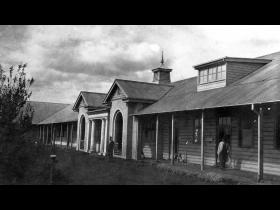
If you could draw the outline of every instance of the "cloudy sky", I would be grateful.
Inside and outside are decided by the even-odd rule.
[[[152,81],[151,69],[159,66],[161,52],[163,48],[167,65],[174,70],[170,78],[174,81],[195,76],[197,72],[193,69],[194,65],[225,56],[242,57],[255,57],[275,52],[280,50],[280,26],[160,26],[63,26],[0,26],[0,63],[5,67],[22,63],[28,63],[27,73],[34,78],[35,82],[32,88],[32,100],[67,103],[73,103],[81,90],[107,93],[114,79],[118,78],[150,82]]]

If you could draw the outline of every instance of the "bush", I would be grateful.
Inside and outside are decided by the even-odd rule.
[[[8,182],[14,183],[24,178],[25,174],[29,167],[31,167],[36,157],[38,150],[38,146],[34,142],[27,139],[24,135],[32,126],[33,108],[27,102],[31,95],[31,91],[29,89],[34,80],[26,78],[25,67],[26,69],[26,64],[20,65],[15,70],[13,66],[9,68],[9,71],[5,71],[0,64],[0,160],[2,176],[8,180]]]

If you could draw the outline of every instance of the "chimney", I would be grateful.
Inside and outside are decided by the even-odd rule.
[[[153,74],[153,82],[159,84],[169,84],[171,81],[170,76],[170,72],[173,70],[171,69],[166,68],[164,64],[163,51],[162,52],[162,58],[160,63],[162,64],[157,68],[152,70]]]

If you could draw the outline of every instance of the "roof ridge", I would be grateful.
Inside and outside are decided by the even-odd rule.
[[[280,51],[275,51],[277,52],[267,54],[260,56],[259,56],[255,58],[260,58],[268,56],[275,54],[276,54],[280,53]]]
[[[88,91],[82,91],[80,92],[88,93],[99,94],[106,95],[106,93],[101,93]]]
[[[191,77],[179,80],[172,82],[172,84],[175,83],[182,82],[183,81],[193,79],[198,77],[196,76],[192,76],[194,77]]]
[[[71,105],[72,104],[65,103],[51,102],[35,101],[31,100],[33,101],[28,101],[26,102],[31,102],[42,103],[46,103],[59,104],[67,105]]]
[[[170,84],[158,84],[149,82],[137,81],[133,80],[119,79],[115,79],[117,82],[117,80],[122,81],[133,82],[146,84],[158,86],[160,85],[165,86],[172,86],[171,82]]]

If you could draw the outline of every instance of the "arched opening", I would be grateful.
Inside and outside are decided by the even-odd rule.
[[[83,115],[80,120],[80,150],[83,150],[84,148],[85,134],[85,118]]]
[[[114,139],[115,145],[114,154],[117,155],[122,155],[122,145],[123,123],[123,118],[121,112],[118,111],[115,115],[114,124]]]

